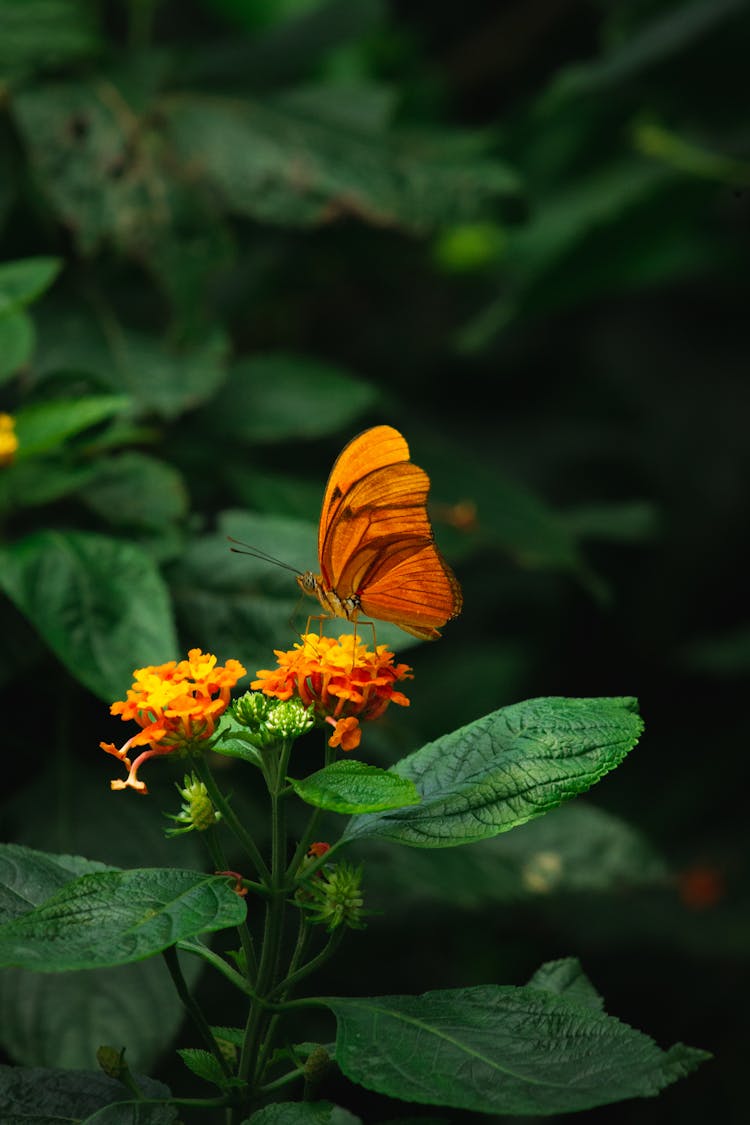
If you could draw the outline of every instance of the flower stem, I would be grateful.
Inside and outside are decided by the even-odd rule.
[[[187,940],[182,940],[177,943],[177,948],[200,957],[219,971],[231,983],[254,1001],[259,999],[252,986],[245,977],[232,968],[220,955],[200,943]]]
[[[273,768],[266,773],[271,803],[271,868],[260,960],[256,983],[257,1000],[252,1004],[248,1017],[237,1075],[245,1081],[250,1081],[255,1087],[261,1076],[261,1065],[268,1051],[269,1043],[263,1041],[269,1027],[270,1014],[267,1003],[275,988],[281,951],[287,891],[286,882],[286,859],[287,843],[285,809],[280,794],[284,785],[291,743],[284,742]]]
[[[221,871],[227,870],[229,866],[225,851],[218,833],[215,828],[212,828],[201,834],[216,870]],[[245,919],[238,927],[238,934],[245,959],[249,978],[256,979],[258,968],[256,955],[252,937],[247,921]]]
[[[196,772],[205,785],[211,799],[215,807],[221,814],[223,820],[244,848],[255,867],[262,881],[266,882],[271,874],[255,842],[233,810],[229,802],[218,787],[208,764],[203,757],[199,756],[195,760]]]
[[[275,990],[280,993],[279,1002],[283,1003],[288,992],[301,980],[317,969],[329,959],[337,949],[344,935],[344,926],[339,926],[331,935],[325,947],[314,957],[299,968],[291,971],[284,981]]]
[[[207,1046],[216,1059],[225,1075],[229,1077],[231,1073],[229,1066],[223,1055],[210,1027],[199,1006],[191,995],[179,964],[179,960],[175,946],[170,946],[163,951],[163,956],[179,996],[182,1002]]]

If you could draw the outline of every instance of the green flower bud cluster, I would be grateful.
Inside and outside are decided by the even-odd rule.
[[[247,739],[260,750],[284,741],[296,739],[313,727],[314,717],[312,709],[308,708],[297,698],[282,700],[267,696],[260,692],[247,692],[233,703],[232,711],[234,718],[248,730]]]

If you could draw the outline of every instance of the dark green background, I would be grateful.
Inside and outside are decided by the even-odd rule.
[[[154,560],[171,591],[181,642],[259,663],[293,642],[294,578],[247,561],[248,585],[233,577],[204,602],[201,585],[224,550],[222,512],[236,509],[308,521],[307,533],[273,523],[262,545],[302,569],[314,562],[314,524],[327,471],[343,442],[370,423],[396,424],[432,478],[436,535],[464,586],[465,610],[439,643],[403,652],[416,671],[408,714],[392,708],[381,732],[366,733],[362,754],[385,764],[437,734],[515,700],[546,695],[639,695],[647,733],[625,764],[592,793],[593,803],[629,821],[665,859],[670,875],[634,877],[595,893],[570,891],[454,905],[447,861],[444,901],[428,905],[406,877],[391,895],[373,873],[381,916],[349,941],[320,991],[413,991],[489,982],[522,983],[545,958],[577,954],[612,1012],[667,1045],[678,1040],[713,1051],[716,1059],[657,1099],[589,1111],[590,1122],[745,1121],[746,961],[750,931],[746,850],[747,733],[742,698],[750,662],[746,585],[750,140],[747,62],[750,10],[743,0],[518,0],[514,3],[244,0],[84,3],[0,0],[0,261],[54,255],[65,263],[56,283],[30,308],[37,340],[0,385],[0,410],[112,391],[132,396],[121,417],[70,437],[41,465],[51,481],[85,473],[46,502],[22,502],[5,516],[6,544],[44,528],[91,530],[136,545]],[[155,815],[133,795],[110,796],[98,740],[122,736],[80,666],[63,669],[15,607],[0,607],[7,777],[3,830],[9,839],[125,864],[180,862],[140,820]],[[375,1098],[341,1088],[332,1095],[371,1123],[398,1115]],[[693,870],[707,870],[715,901],[693,904],[679,889]],[[449,504],[473,502],[477,521],[462,531],[445,522]],[[165,1062],[150,1073],[190,1085]],[[176,812],[176,797],[165,782],[163,805]]]

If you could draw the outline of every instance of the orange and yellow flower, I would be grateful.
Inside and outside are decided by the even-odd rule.
[[[394,687],[395,683],[413,676],[410,666],[394,663],[394,654],[383,644],[371,650],[353,634],[345,634],[336,639],[308,632],[290,651],[275,650],[278,668],[259,670],[250,687],[283,700],[298,697],[306,707],[312,706],[317,716],[335,728],[328,745],[347,751],[355,749],[361,741],[360,721],[374,719],[381,716],[391,702],[408,707],[409,699]]]
[[[11,464],[14,458],[19,445],[19,442],[15,432],[15,422],[13,417],[6,413],[0,413],[0,467]]]
[[[113,780],[110,785],[114,791],[130,787],[147,794],[146,784],[137,778],[137,771],[146,760],[154,756],[171,754],[212,736],[218,719],[230,703],[230,691],[247,670],[236,660],[230,659],[225,666],[218,665],[216,657],[196,648],[189,651],[188,659],[135,670],[133,686],[127,691],[127,700],[114,702],[110,709],[112,715],[120,715],[124,721],[133,720],[142,728],[118,749],[114,744],[101,742],[101,748],[121,760],[129,771],[126,780]],[[132,763],[128,755],[132,747],[148,747]]]

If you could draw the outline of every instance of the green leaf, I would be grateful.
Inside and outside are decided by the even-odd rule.
[[[322,998],[337,1018],[337,1062],[348,1079],[393,1098],[494,1114],[550,1114],[576,1111],[632,1097],[653,1095],[709,1057],[705,1052],[677,1045],[664,1053],[652,1039],[596,1009],[580,985],[559,991],[544,987],[485,986],[429,992],[421,996],[396,996],[373,998]]]
[[[167,419],[174,419],[187,410],[194,408],[210,398],[226,377],[224,363],[229,345],[228,339],[222,329],[215,326],[206,332],[200,344],[178,349],[155,337],[133,331],[124,334],[115,358],[115,369],[109,373],[113,383],[136,399],[143,409],[152,411]]]
[[[131,1092],[119,1082],[97,1071],[48,1069],[44,1068],[16,1068],[0,1065],[0,1113],[4,1125],[109,1125],[173,1125],[177,1120],[177,1108],[168,1104],[133,1104]],[[170,1097],[169,1088],[162,1083],[136,1073],[134,1079],[145,1098],[165,1100]]]
[[[227,511],[218,515],[218,533],[194,538],[189,544],[171,576],[178,619],[189,625],[191,634],[200,636],[207,651],[230,654],[241,661],[251,674],[273,661],[272,649],[292,647],[304,625],[307,614],[317,612],[316,603],[301,598],[294,574],[270,562],[230,550],[229,536],[271,555],[298,572],[307,568],[315,559],[315,525],[301,521]]]
[[[224,387],[210,407],[210,415],[222,432],[235,436],[248,443],[281,441],[297,438],[314,438],[332,433],[352,423],[377,401],[379,394],[375,387],[337,367],[305,357],[278,353],[257,356],[235,363]]]
[[[141,866],[145,855],[153,865],[199,869],[204,858],[197,832],[179,838],[179,844],[165,838],[163,809],[176,810],[179,799],[169,778],[149,777],[150,800],[133,800],[109,792],[108,779],[120,771],[115,760],[100,752],[77,776],[75,786],[60,786],[59,760],[55,769],[39,768],[25,790],[15,789],[0,811],[0,817],[14,835],[48,851],[10,845],[0,848],[0,921],[5,921],[45,901],[65,883],[88,871]],[[128,1044],[127,1057],[130,1067],[149,1071],[183,1021],[185,1012],[161,957],[118,967],[50,975],[16,969],[0,971],[0,1043],[17,1062],[31,1066],[90,1067],[96,1049],[101,1043]],[[206,964],[196,956],[181,956],[183,974],[192,988]],[[76,851],[75,856],[49,854],[58,844],[63,823],[66,845]],[[50,793],[55,797],[56,814],[49,816]],[[153,1010],[160,1012],[158,1022],[152,1019]]]
[[[423,747],[394,766],[392,771],[414,781],[422,798],[421,804],[411,809],[353,817],[343,837],[350,840],[373,835],[417,847],[450,847],[495,836],[542,814],[587,789],[621,761],[637,741],[643,727],[633,698],[571,699],[551,696],[505,707]]]
[[[38,972],[59,972],[124,964],[149,957],[182,940],[242,923],[247,908],[224,878],[168,868],[140,870],[95,872],[71,881],[39,906],[0,927],[0,965],[32,969]]]
[[[39,458],[17,461],[6,467],[0,477],[0,511],[17,510],[48,504],[77,491],[85,486],[92,474],[92,465],[71,463],[56,457]]]
[[[528,987],[565,996],[597,1011],[603,1010],[603,1000],[584,973],[577,958],[563,958],[542,964],[528,982]]]
[[[468,221],[486,213],[500,197],[518,193],[518,179],[505,164],[480,149],[483,142],[462,136],[411,134],[396,138],[376,135],[369,128],[342,130],[339,113],[327,121],[320,112],[305,113],[284,99],[241,103],[224,99],[185,95],[165,103],[168,137],[187,166],[195,167],[195,151],[201,153],[200,168],[208,185],[220,194],[229,210],[267,222],[312,226],[350,215],[377,225],[395,225],[422,231],[441,223]]]
[[[308,804],[330,811],[349,814],[373,812],[413,805],[419,802],[420,797],[413,782],[394,773],[354,760],[339,760],[303,779],[289,779],[297,795]]]
[[[23,915],[52,896],[65,885],[82,875],[111,869],[105,864],[78,856],[54,855],[15,844],[2,844],[0,848],[0,925]]]
[[[50,286],[59,273],[62,266],[62,260],[57,258],[38,257],[0,263],[0,318],[18,310],[34,301],[38,297]]]
[[[244,1121],[241,1125],[361,1125],[361,1119],[344,1109],[326,1101],[319,1102],[297,1102],[275,1103],[260,1110]]]
[[[80,532],[40,531],[0,551],[0,585],[71,673],[97,695],[106,700],[121,698],[132,680],[133,669],[174,658],[177,646],[168,594],[162,578],[149,558],[137,546],[102,536]]]
[[[166,219],[165,206],[166,188],[153,155],[146,156],[141,133],[134,136],[128,122],[137,115],[110,81],[36,83],[18,92],[10,104],[37,182],[51,206],[52,213],[70,230],[79,253],[90,256],[106,242],[127,246]]]
[[[81,499],[89,508],[114,526],[160,530],[167,524],[182,520],[186,515],[190,504],[184,478],[174,467],[149,455],[134,450],[102,459],[96,465],[81,493]]]
[[[200,342],[178,347],[159,336],[113,324],[107,334],[103,329],[96,308],[87,308],[83,297],[75,303],[55,295],[43,303],[35,315],[39,336],[34,365],[37,378],[46,379],[61,372],[80,372],[96,376],[98,383],[115,392],[128,394],[141,412],[151,412],[170,419],[201,404],[213,395],[225,377],[224,361],[229,342],[223,331],[215,326],[202,334]]]
[[[57,399],[31,404],[19,410],[16,415],[16,430],[19,441],[18,459],[36,456],[57,450],[68,439],[105,420],[121,413],[130,407],[132,401],[123,395],[95,395],[71,399]]]
[[[190,1071],[199,1077],[221,1088],[226,1087],[229,1082],[228,1077],[222,1069],[216,1057],[207,1050],[192,1048],[178,1048],[177,1053]]]
[[[25,0],[20,7],[16,0],[0,0],[0,70],[16,74],[23,74],[36,68],[56,66],[90,56],[99,48],[99,40],[91,9],[77,0]]]
[[[151,958],[127,965],[51,975],[17,969],[0,971],[0,1042],[15,1061],[26,1065],[77,1068],[89,1066],[98,1046],[103,1043],[128,1044],[127,1057],[130,1066],[145,1070],[152,1066],[164,1052],[164,1044],[176,1034],[184,1019],[184,1010],[176,994],[172,980],[160,958]],[[198,957],[186,957],[182,958],[183,973],[189,987],[195,986],[204,963]],[[154,1010],[159,1012],[158,1022],[153,1019]]]
[[[29,362],[33,351],[35,336],[33,322],[27,313],[22,309],[0,317],[0,383],[9,378]]]

